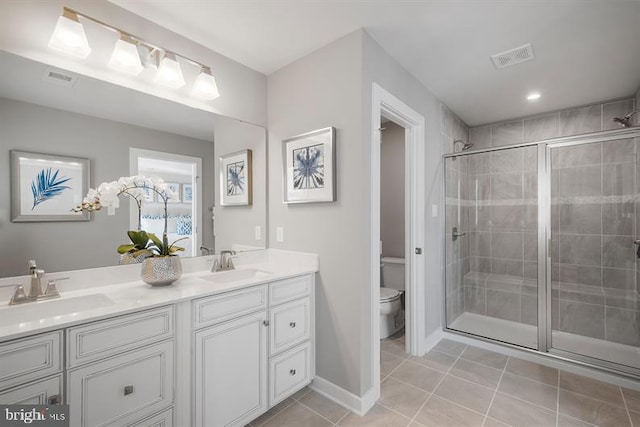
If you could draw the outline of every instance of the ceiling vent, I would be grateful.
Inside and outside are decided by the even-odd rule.
[[[61,86],[72,87],[74,86],[78,77],[66,74],[60,70],[50,69],[45,69],[43,77],[43,80],[50,83]]]
[[[499,69],[504,68],[524,62],[534,59],[533,49],[531,44],[527,44],[522,46],[503,52],[490,56],[495,66]]]

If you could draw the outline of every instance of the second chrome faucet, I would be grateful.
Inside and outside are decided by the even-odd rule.
[[[220,252],[219,259],[215,260],[211,270],[213,272],[233,270],[235,269],[235,267],[232,260],[232,256],[236,255],[236,252],[232,250],[224,250]]]

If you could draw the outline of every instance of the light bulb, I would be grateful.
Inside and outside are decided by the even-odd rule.
[[[123,35],[116,43],[110,60],[108,65],[114,69],[132,75],[138,75],[144,68],[141,62],[138,52],[136,44],[131,41],[131,39]]]
[[[220,96],[215,79],[211,73],[210,69],[204,66],[200,73],[197,77],[194,83],[192,92],[194,96],[207,100],[212,100]]]
[[[533,92],[527,95],[527,100],[532,101],[537,100],[541,98],[541,94],[538,92]]]
[[[65,10],[64,15],[59,17],[53,34],[49,42],[48,46],[53,49],[84,59],[88,56],[91,51],[82,24],[78,22],[77,14]]]
[[[185,83],[180,66],[176,60],[174,55],[170,54],[165,54],[164,58],[161,60],[154,82],[176,89],[185,85]]]

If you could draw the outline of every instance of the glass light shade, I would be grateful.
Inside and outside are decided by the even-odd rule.
[[[207,100],[212,100],[220,96],[215,79],[208,70],[202,70],[195,80],[193,88],[193,95],[199,98]]]
[[[160,63],[154,82],[176,89],[185,85],[185,83],[180,66],[176,60],[169,57],[170,56],[165,56]]]
[[[58,20],[53,34],[48,45],[51,48],[83,59],[87,57],[91,51],[84,29],[82,24],[65,16],[60,16]]]
[[[114,50],[108,65],[114,69],[132,75],[138,75],[144,68],[141,62],[136,45],[120,38],[115,45]]]

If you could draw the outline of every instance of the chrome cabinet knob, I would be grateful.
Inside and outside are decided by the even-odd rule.
[[[296,326],[296,322],[290,322],[289,324],[290,328],[295,328]]]
[[[289,373],[291,376],[295,376],[296,375],[296,371],[295,369],[291,369],[289,372]]]
[[[134,386],[132,385],[128,385],[124,387],[124,395],[126,396],[132,394],[133,394],[134,390]]]

